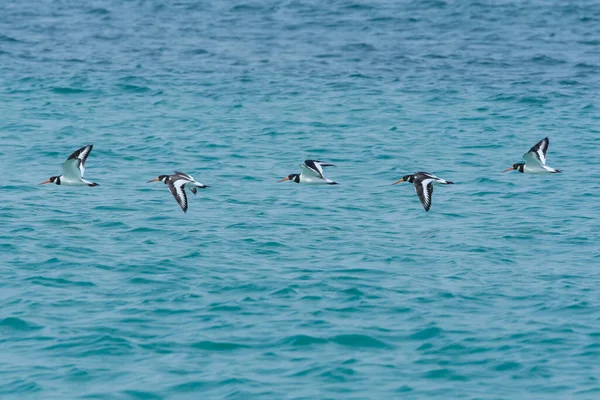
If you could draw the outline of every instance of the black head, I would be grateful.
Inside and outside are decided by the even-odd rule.
[[[402,177],[403,178],[397,181],[392,184],[393,185],[403,182],[408,182],[413,183],[414,179],[414,175],[406,175]]]
[[[62,184],[61,183],[60,178],[60,176],[52,176],[47,180],[39,184],[43,184],[54,183],[58,185]]]
[[[289,181],[293,181],[297,183],[299,183],[300,179],[300,174],[291,174],[287,177],[279,181],[280,182]]]
[[[512,170],[516,170],[522,173],[524,172],[525,163],[514,163],[513,166],[503,171],[504,172],[510,171]]]
[[[153,182],[160,181],[164,183],[166,183],[169,177],[168,175],[161,175],[156,178],[147,182],[148,183]]]

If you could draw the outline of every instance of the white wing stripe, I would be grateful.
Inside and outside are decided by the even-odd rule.
[[[174,181],[169,179],[167,184],[172,194],[184,212],[186,212],[188,207],[187,198],[184,188],[185,185],[188,181],[185,179],[178,179]]]

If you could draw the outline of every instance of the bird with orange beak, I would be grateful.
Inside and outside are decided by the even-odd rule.
[[[166,184],[177,202],[185,213],[189,207],[185,190],[186,187],[190,189],[195,196],[197,192],[197,188],[208,188],[209,186],[196,181],[191,175],[181,172],[175,171],[174,175],[161,175],[154,179],[147,182],[147,183],[160,181]]]
[[[528,152],[523,155],[523,159],[527,162],[523,163],[516,163],[502,172],[514,170],[524,173],[536,174],[559,173],[563,171],[550,167],[546,165],[546,153],[549,146],[549,138],[546,137],[533,146]]]
[[[417,172],[411,175],[405,175],[399,180],[393,183],[392,186],[402,182],[406,182],[413,183],[417,194],[426,212],[430,210],[433,190],[433,184],[446,184],[444,185],[454,184],[454,182],[444,180],[432,174],[425,172]]]
[[[324,177],[323,172],[323,167],[335,165],[316,160],[305,160],[303,164],[301,164],[302,172],[301,174],[291,174],[278,182],[290,181],[302,184],[314,185],[321,184],[336,185],[337,183]]]
[[[77,150],[70,155],[66,161],[62,164],[63,174],[59,176],[53,176],[39,184],[44,184],[53,183],[57,185],[72,186],[91,186],[89,187],[99,186],[99,184],[83,179],[85,169],[85,165],[87,158],[93,147],[93,145],[87,145]]]

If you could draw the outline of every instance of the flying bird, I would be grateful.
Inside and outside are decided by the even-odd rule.
[[[63,174],[58,176],[53,176],[40,184],[56,183],[56,185],[75,186],[99,186],[99,184],[83,179],[86,160],[94,145],[87,145],[77,150],[70,155],[66,161],[62,164]]]
[[[286,177],[278,182],[291,181],[296,183],[305,184],[324,184],[334,185],[339,184],[331,180],[326,178],[323,174],[323,167],[335,165],[316,160],[305,160],[303,164],[301,164],[302,170],[301,174],[291,174]]]
[[[433,190],[433,184],[446,184],[444,185],[454,184],[454,182],[444,180],[432,174],[425,172],[417,172],[411,175],[406,175],[391,185],[395,185],[401,182],[405,182],[413,183],[417,194],[426,212],[430,210]]]
[[[161,175],[154,179],[147,182],[147,183],[160,181],[166,184],[169,188],[173,196],[184,212],[187,212],[188,204],[185,188],[190,189],[195,196],[197,192],[197,188],[208,188],[209,186],[196,181],[191,175],[181,172],[175,171],[174,175]]]
[[[504,172],[516,170],[522,173],[540,174],[553,173],[559,173],[563,171],[550,167],[546,165],[546,153],[549,146],[549,138],[547,137],[540,141],[522,156],[526,163],[516,163],[511,167],[503,171]]]

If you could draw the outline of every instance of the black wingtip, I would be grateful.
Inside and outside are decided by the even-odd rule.
[[[454,184],[454,182],[452,181],[447,181],[447,184]]]
[[[327,184],[332,185],[337,185],[340,183],[334,182],[330,182]]]
[[[89,187],[101,186],[97,183],[91,183],[93,184],[88,184]]]

